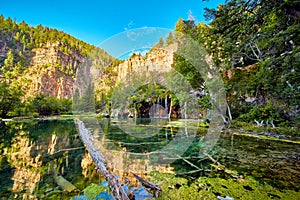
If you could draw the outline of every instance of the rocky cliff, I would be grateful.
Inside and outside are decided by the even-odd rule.
[[[6,57],[6,48],[7,46],[5,41],[1,40],[0,41],[0,57]]]
[[[73,89],[74,77],[77,70],[80,65],[85,59],[85,57],[77,53],[71,49],[69,55],[59,50],[59,48],[62,44],[58,42],[52,43],[48,42],[45,47],[33,49],[34,55],[31,59],[31,65],[28,69],[24,76],[23,75],[20,79],[23,91],[26,91],[26,96],[33,96],[40,93],[48,94],[60,98],[72,98],[73,93]]]
[[[171,71],[173,62],[173,52],[172,47],[168,47],[170,48],[155,48],[148,52],[145,57],[139,54],[135,54],[131,56],[131,57],[127,59],[116,68],[118,75],[118,80],[119,80],[124,77],[128,73],[132,72],[133,71],[138,71],[155,72],[162,73]]]
[[[4,16],[0,15],[0,84],[7,83],[13,87],[22,89],[25,97],[33,97],[37,94],[42,93],[61,98],[71,98],[73,95],[73,84],[76,78],[76,73],[80,67],[93,52],[97,57],[97,61],[103,65],[112,61],[112,57],[102,50],[75,38],[68,34],[58,30],[47,27],[39,26],[35,27],[27,25],[25,22],[17,23],[10,18],[5,19]]]
[[[124,61],[116,60],[109,66],[102,68],[99,78],[95,85],[97,99],[105,99],[109,94],[112,90],[117,82],[121,82],[126,80],[126,75],[131,74],[136,74],[132,72],[137,72],[137,74],[146,75],[142,73],[154,72],[156,74],[172,71],[173,58],[174,46],[169,46],[164,48],[154,48],[149,51],[145,56],[138,54],[134,54],[129,58],[125,59]]]
[[[145,71],[149,72],[162,73],[171,71],[173,62],[173,52],[171,48],[153,48],[145,57],[140,55],[134,55],[124,61],[120,64],[113,64],[113,58],[104,51],[87,44],[61,32],[44,27],[27,27],[26,32],[22,24],[18,30],[10,30],[10,25],[7,31],[0,29],[0,78],[4,73],[5,60],[8,59],[8,54],[12,49],[13,55],[13,66],[9,69],[14,76],[14,81],[11,78],[1,79],[0,82],[6,82],[13,83],[23,90],[25,99],[29,97],[34,97],[38,94],[41,93],[61,98],[73,98],[74,82],[76,86],[76,73],[81,65],[85,65],[91,61],[91,65],[96,65],[96,69],[104,69],[103,72],[97,75],[98,83],[95,84],[96,93],[108,94],[110,89],[114,87],[115,83],[127,74],[135,71],[140,72]],[[98,99],[104,97],[99,95],[97,94]],[[83,79],[89,74],[84,74]],[[22,37],[29,40],[21,40]],[[91,71],[91,75],[95,75]],[[96,63],[94,61],[96,56]]]
[[[20,82],[22,82],[22,90],[26,92],[24,97],[32,97],[38,94],[38,93],[42,93],[54,96],[60,98],[72,98],[73,92],[73,87],[74,79],[72,76],[60,71],[57,67],[53,66],[33,66],[25,76],[20,78]]]
[[[74,49],[70,48],[68,49],[69,53],[67,54],[60,50],[60,48],[64,48],[65,47],[63,43],[59,42],[47,42],[45,46],[41,48],[39,48],[33,49],[34,55],[31,60],[31,65],[33,66],[54,65],[60,65],[65,69],[66,73],[71,74],[71,75],[75,73],[76,73],[78,67],[79,67],[80,63],[84,62],[85,58],[85,57],[76,52]]]

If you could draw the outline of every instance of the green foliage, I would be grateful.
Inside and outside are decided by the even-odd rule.
[[[79,110],[80,108],[80,94],[78,88],[76,88],[73,95],[73,100],[72,109],[75,110]]]
[[[263,119],[265,122],[268,121],[273,120],[275,124],[280,124],[280,123],[285,121],[286,120],[284,117],[283,113],[280,112],[281,108],[277,106],[272,104],[265,104],[267,105],[256,106],[251,108],[250,111],[244,114],[241,114],[238,119],[239,119],[246,122],[253,122],[254,119],[259,121],[260,123]]]
[[[194,21],[186,20],[188,21],[186,21],[181,18],[180,17],[175,26],[175,38],[178,39],[182,34],[187,35],[189,35],[194,38],[195,34],[195,26]]]
[[[260,133],[271,133],[281,135],[294,136],[298,137],[299,135],[299,130],[298,132],[299,127],[291,127],[289,122],[282,122],[279,126],[275,128],[267,126],[258,126],[253,122],[246,122],[239,120],[241,119],[235,119],[237,120],[232,120],[231,124],[231,128],[236,129],[243,129],[243,131],[250,132],[249,136],[256,136],[258,135],[254,135],[253,132]],[[275,140],[276,138],[269,137],[267,139],[271,139],[270,138]],[[280,140],[284,140],[281,138],[277,139]],[[260,138],[266,139],[262,137]]]
[[[9,85],[10,84],[4,83],[0,83],[0,116],[1,118],[5,118],[11,116],[17,116],[16,109],[21,105],[21,101],[20,98],[22,94],[22,93],[19,89]]]
[[[92,84],[93,83],[89,83],[87,87],[83,93],[81,97],[79,92],[80,91],[76,88],[74,92],[73,99],[74,104],[73,102],[72,108],[74,112],[95,112],[95,95],[94,88]]]
[[[170,32],[166,38],[166,45],[169,45],[175,42],[175,39],[172,32]]]
[[[0,15],[0,37],[1,45],[5,45],[5,49],[9,49],[5,58],[0,57],[0,83],[8,83],[10,88],[24,89],[24,96],[15,94],[12,90],[8,89],[4,90],[1,84],[1,90],[5,92],[9,91],[7,96],[2,98],[1,102],[9,105],[0,105],[4,109],[3,116],[28,116],[44,115],[51,115],[71,112],[71,100],[63,99],[58,99],[50,95],[40,94],[32,99],[24,99],[25,96],[32,96],[32,94],[28,95],[26,89],[30,83],[22,81],[24,76],[28,76],[28,74],[32,73],[36,74],[40,68],[30,66],[34,52],[41,48],[48,49],[50,44],[57,52],[58,58],[56,63],[46,64],[43,66],[52,66],[57,68],[65,74],[74,77],[79,70],[78,67],[81,67],[81,63],[88,55],[94,59],[98,69],[102,68],[112,62],[112,57],[103,50],[79,40],[63,32],[40,25],[34,27],[27,24],[23,21],[20,23],[13,22],[10,18],[5,19],[3,15]],[[82,99],[85,105],[90,105],[94,98],[89,98],[91,94],[84,94]],[[106,69],[105,74],[113,74],[112,76],[116,76],[108,69]],[[91,110],[91,107],[83,107],[82,110]],[[89,93],[92,88],[87,86]],[[11,102],[6,99],[14,99]],[[18,100],[18,106],[14,103]],[[70,59],[65,59],[67,55]]]
[[[143,85],[136,89],[132,95],[128,99],[130,103],[129,108],[133,109],[139,112],[145,104],[146,105],[150,105],[154,103],[160,98],[162,102],[162,100],[169,97],[170,93],[170,91],[162,86],[158,84],[146,84],[148,85]]]
[[[175,34],[178,33],[183,34],[185,31],[185,27],[184,22],[182,18],[179,18],[175,26]]]
[[[4,66],[7,71],[12,70],[14,66],[14,54],[12,49],[10,49],[7,54],[7,57],[4,61]]]
[[[227,94],[233,117],[249,122],[255,120],[267,120],[267,118],[271,118],[277,121],[277,124],[283,124],[286,120],[295,125],[299,119],[297,119],[297,105],[299,105],[299,83],[299,65],[300,61],[299,56],[299,35],[300,26],[298,12],[299,2],[291,1],[255,1],[234,0],[226,2],[224,5],[219,5],[218,9],[206,9],[206,18],[211,21],[209,28],[201,34],[208,52],[212,53],[215,64],[224,72],[224,77],[227,90]],[[251,103],[244,101],[250,97],[256,99]]]
[[[83,57],[89,55],[92,51],[96,52],[101,55],[104,63],[111,62],[111,57],[103,50],[99,48],[96,48],[92,45],[86,43],[73,37],[70,35],[60,31],[39,25],[35,27],[30,26],[23,21],[18,24],[13,22],[10,18],[4,19],[3,15],[0,15],[0,40],[4,41],[8,47],[16,52],[20,52],[25,55],[24,59],[21,64],[25,64],[27,68],[29,62],[30,64],[31,52],[36,48],[46,48],[48,44],[58,44],[57,48],[60,52],[68,55],[72,55],[77,54],[83,56]],[[61,70],[69,74],[73,74],[76,73],[76,69],[72,68],[75,66],[62,66]],[[9,67],[13,67],[12,50],[9,50],[7,60],[5,66]],[[59,63],[55,63],[59,65]]]
[[[300,89],[299,81],[300,75],[300,56],[299,51],[300,39],[299,6],[299,2],[291,1],[256,1],[232,0],[227,2],[223,5],[219,5],[217,9],[206,9],[205,18],[210,21],[210,25],[206,25],[201,22],[194,26],[193,21],[186,21],[181,18],[177,21],[175,28],[175,35],[176,39],[180,39],[180,35],[186,35],[198,42],[200,46],[204,46],[206,50],[212,57],[215,64],[223,75],[227,92],[227,98],[233,118],[237,118],[244,121],[253,122],[254,119],[261,120],[273,119],[277,125],[289,124],[294,125],[298,124]],[[183,75],[196,90],[206,84],[201,80],[201,76],[193,66],[183,58],[176,54],[173,68]],[[195,51],[190,54],[196,56]],[[248,102],[251,97],[254,101]]]
[[[21,72],[26,69],[27,64],[26,59],[22,52],[20,51],[19,50],[18,57],[18,61],[16,67],[18,69],[16,69],[19,73],[23,73]]]
[[[72,101],[68,99],[59,99],[53,96],[48,96],[44,94],[39,94],[35,97],[29,102],[27,104],[25,107],[26,112],[32,113],[36,112],[41,116],[47,116],[57,114],[70,113],[71,111]]]
[[[186,79],[194,89],[198,89],[202,87],[204,82],[204,81],[199,71],[190,63],[184,58],[181,56],[176,54],[174,55],[175,59],[175,63],[173,66],[174,69],[185,77]]]
[[[81,109],[85,112],[94,112],[95,110],[95,99],[94,88],[92,84],[90,83],[87,88],[82,97],[81,98]]]
[[[279,1],[231,0],[215,9],[206,9],[205,17],[211,21],[209,25],[202,23],[194,24],[193,20],[178,19],[175,27],[174,36],[171,32],[164,43],[162,37],[156,46],[171,45],[175,39],[179,40],[182,34],[188,36],[205,48],[224,77],[227,99],[234,118],[253,123],[254,118],[260,120],[272,118],[276,124],[299,125],[300,83],[300,60],[299,47],[300,43],[299,2],[290,0]],[[50,42],[58,44],[58,51],[68,55],[77,54],[86,55],[94,49],[93,57],[106,64],[97,66],[102,70],[102,79],[95,84],[97,108],[103,108],[105,104],[109,105],[112,91],[116,85],[116,71],[113,66],[118,65],[118,61],[106,68],[102,68],[112,61],[111,57],[103,51],[76,39],[69,35],[57,30],[41,26],[33,27],[28,26],[24,21],[18,24],[14,23],[10,18],[5,19],[1,14],[0,19],[0,40],[5,41],[7,46],[13,50],[7,52],[7,58],[0,58],[1,73],[5,78],[6,83],[15,82],[20,73],[28,67],[29,63],[28,56],[35,48],[44,47]],[[183,76],[195,90],[204,90],[205,84],[200,74],[191,63],[179,55],[175,55],[173,68]],[[148,86],[137,91],[131,98],[137,102],[144,102],[140,99],[144,99],[152,90]],[[79,70],[73,66],[64,66],[60,63],[56,63],[56,67],[68,74],[73,75]],[[184,94],[177,93],[176,95],[168,94],[174,104],[181,104]],[[91,105],[95,98],[86,98],[92,95],[82,93],[83,96],[78,98],[86,105]],[[209,97],[204,95],[199,101],[204,108],[210,108]],[[196,57],[203,53],[190,49],[191,56]],[[74,104],[84,110],[90,110],[90,108],[82,107],[78,101]],[[204,92],[209,95],[209,90]],[[88,83],[84,86],[88,89]],[[255,100],[249,102],[251,98]]]

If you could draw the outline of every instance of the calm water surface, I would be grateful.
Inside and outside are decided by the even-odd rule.
[[[80,139],[73,119],[60,119],[58,120],[34,120],[18,122],[0,122],[0,199],[46,199],[54,195],[67,199],[78,194],[86,187],[92,183],[100,183],[104,178],[97,173],[91,159],[86,152]],[[105,119],[85,118],[84,122],[96,139],[95,144],[107,158],[109,167],[123,179],[128,178],[133,185],[135,181],[129,177],[131,171],[144,176],[154,170],[172,173],[187,173],[196,169],[195,166],[208,171],[212,169],[212,161],[200,153],[206,144],[204,139],[207,133],[207,129],[199,128],[196,122],[186,121],[177,121],[169,122],[165,120],[158,120],[150,119],[122,121]],[[286,142],[264,140],[253,137],[240,136],[228,133],[221,134],[216,144],[209,153],[216,160],[240,176],[250,175],[262,181],[266,181],[276,187],[296,190],[300,190],[300,145]],[[64,191],[56,181],[58,176],[62,177],[78,188],[70,192]],[[182,157],[187,158],[193,165],[187,162]],[[206,175],[201,172],[193,176]]]

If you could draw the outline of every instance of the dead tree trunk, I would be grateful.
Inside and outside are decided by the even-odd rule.
[[[112,193],[117,200],[129,200],[128,196],[124,190],[121,185],[121,183],[114,174],[110,172],[107,168],[107,163],[105,158],[103,154],[95,147],[93,143],[93,139],[94,139],[91,133],[85,126],[83,122],[77,119],[75,121],[76,125],[77,124],[79,131],[79,135],[85,146],[92,158],[94,162],[101,174],[103,174],[106,179],[108,180],[110,189]]]
[[[141,185],[143,185],[148,188],[154,191],[155,196],[157,199],[159,195],[162,190],[160,187],[149,181],[148,181],[133,173],[132,173],[135,178],[143,184]]]

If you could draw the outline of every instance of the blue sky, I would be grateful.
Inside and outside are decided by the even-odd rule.
[[[16,18],[17,22],[24,20],[30,25],[35,26],[40,24],[61,30],[77,38],[89,43],[97,46],[116,34],[132,29],[150,27],[157,27],[163,29],[173,29],[177,20],[181,17],[184,19],[188,19],[188,13],[191,11],[197,22],[204,21],[203,13],[205,7],[216,8],[219,3],[224,3],[225,0],[211,0],[207,2],[202,2],[202,0],[159,0],[143,1],[133,0],[129,1],[113,0],[87,0],[83,1],[75,0],[0,0],[0,13],[7,17]]]

